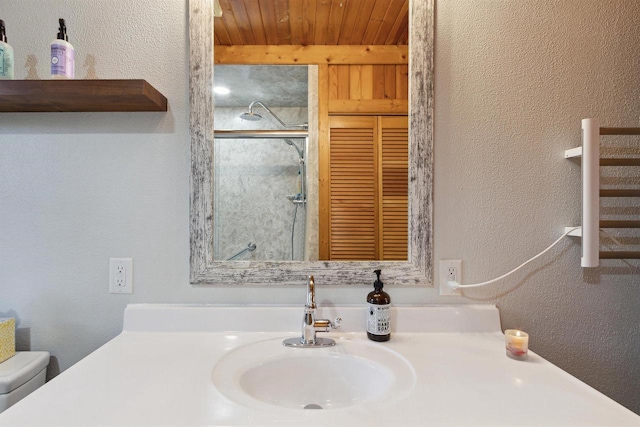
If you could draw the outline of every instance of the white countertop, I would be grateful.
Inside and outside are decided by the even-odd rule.
[[[132,305],[127,308],[124,331],[114,339],[0,415],[0,426],[128,426],[297,425],[455,426],[474,425],[507,426],[640,426],[640,417],[533,353],[523,362],[506,357],[497,309],[489,306],[431,306],[394,308],[392,340],[386,343],[374,343],[400,353],[415,369],[418,381],[405,397],[374,405],[364,404],[339,409],[311,410],[288,409],[267,405],[258,409],[243,406],[230,400],[213,385],[212,374],[217,361],[232,349],[254,342],[296,336],[302,315],[302,307],[243,307]],[[331,307],[323,312],[330,320],[338,314],[344,318],[342,333],[320,334],[340,340],[367,340],[364,331],[364,307]]]

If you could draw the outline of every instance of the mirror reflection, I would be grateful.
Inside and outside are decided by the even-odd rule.
[[[336,1],[267,1],[227,0],[222,2],[222,16],[215,19],[215,59],[214,84],[216,88],[214,121],[216,132],[214,146],[214,260],[233,260],[407,260],[408,198],[408,0]],[[320,64],[341,47],[368,46],[369,59],[346,59],[327,66],[310,84],[308,66],[269,65],[269,51],[276,46],[281,57],[296,56],[291,63]],[[401,47],[404,55],[390,55],[385,47]],[[306,48],[303,58],[298,58],[300,45]],[[240,45],[246,50],[232,50]]]
[[[307,205],[307,174],[306,170],[308,117],[307,66],[253,66],[217,65],[214,74],[214,85],[219,89],[215,96],[214,122],[217,129],[224,129],[228,132],[216,132],[214,143],[214,258],[221,260],[309,260],[312,247],[319,245],[316,239],[306,237]],[[317,198],[317,191],[310,197]]]

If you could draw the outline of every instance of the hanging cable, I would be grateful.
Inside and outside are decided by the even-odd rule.
[[[454,290],[459,289],[472,288],[485,286],[496,282],[514,273],[531,262],[535,260],[543,255],[550,250],[557,244],[565,237],[575,230],[582,227],[574,227],[569,229],[548,247],[544,250],[538,254],[531,258],[512,270],[494,279],[487,281],[479,283],[471,284],[467,284],[463,285],[455,281],[448,281],[447,285],[449,288]]]

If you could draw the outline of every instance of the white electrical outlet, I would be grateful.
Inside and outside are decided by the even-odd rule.
[[[132,293],[132,266],[133,262],[132,258],[110,258],[109,279],[109,289],[110,293],[128,293],[128,294]]]
[[[448,296],[461,295],[460,289],[453,290],[447,286],[447,281],[455,281],[462,285],[462,260],[440,260],[439,267],[439,294],[442,296]]]

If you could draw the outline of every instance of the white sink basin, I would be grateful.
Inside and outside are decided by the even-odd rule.
[[[293,409],[332,409],[358,405],[378,399],[394,400],[406,395],[415,384],[415,373],[411,365],[400,355],[382,345],[359,340],[338,339],[335,347],[315,348],[294,348],[281,346],[282,339],[258,342],[237,348],[225,355],[215,367],[213,375],[214,384],[221,393],[235,402],[254,407],[272,405]]]

